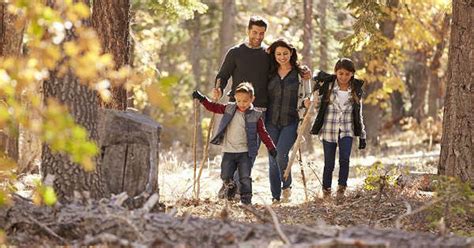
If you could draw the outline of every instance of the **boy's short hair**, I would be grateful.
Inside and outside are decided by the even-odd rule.
[[[253,16],[249,18],[248,29],[249,31],[252,27],[254,25],[261,27],[264,27],[266,31],[268,25],[267,21],[263,18],[259,16]]]
[[[250,95],[250,96],[254,96],[254,89],[251,83],[247,82],[241,82],[236,88],[235,93],[246,93]]]

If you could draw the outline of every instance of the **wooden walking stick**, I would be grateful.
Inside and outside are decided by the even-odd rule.
[[[313,111],[315,106],[315,100],[311,101],[311,102],[307,112],[303,119],[302,124],[299,126],[298,131],[297,139],[296,140],[291,153],[287,167],[284,174],[284,179],[287,180],[290,173],[291,172],[291,168],[296,156],[297,151],[300,149],[301,142],[303,138],[303,134],[308,131],[307,130],[310,124],[313,115]],[[313,94],[313,98],[314,100],[317,92],[318,91],[314,91]]]
[[[303,185],[304,185],[305,201],[308,201],[308,196],[306,180],[305,175],[303,163],[302,159],[301,148],[299,148],[298,151],[299,156],[298,160],[300,165],[300,169],[302,177]]]
[[[208,158],[208,154],[210,139],[212,131],[212,127],[214,126],[215,118],[215,113],[213,113],[211,117],[211,120],[209,124],[205,146],[203,152],[202,160],[200,166],[198,175],[196,180],[197,182],[197,189],[195,193],[195,199],[199,199],[200,191],[200,179],[204,165],[206,162]],[[215,88],[221,87],[220,86],[220,79],[216,80],[216,84]],[[215,97],[214,102],[218,102],[219,97]]]
[[[194,168],[193,175],[193,194],[196,194],[196,184],[197,160],[197,142],[198,122],[198,104],[197,100],[193,100],[194,121],[193,143],[193,157],[194,163],[193,170]]]

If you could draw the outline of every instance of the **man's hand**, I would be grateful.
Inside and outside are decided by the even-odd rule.
[[[302,67],[302,75],[301,75],[304,80],[309,80],[312,78],[312,74],[311,71],[308,66],[304,65]]]
[[[197,90],[196,90],[194,91],[193,91],[192,95],[193,99],[196,99],[200,101],[198,102],[202,102],[206,97],[201,93]]]
[[[359,139],[359,147],[357,148],[361,149],[365,149],[366,147],[366,139]]]
[[[222,92],[220,88],[213,88],[212,93],[214,101],[215,100],[217,100],[221,98],[222,96]]]

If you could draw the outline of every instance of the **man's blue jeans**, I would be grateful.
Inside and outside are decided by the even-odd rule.
[[[224,153],[221,164],[221,177],[224,183],[232,181],[235,171],[239,175],[239,179],[238,183],[240,191],[241,196],[250,197],[251,199],[252,191],[252,181],[251,177],[252,159],[248,156],[248,152],[241,153]]]
[[[266,127],[269,134],[276,146],[277,151],[277,155],[276,160],[271,156],[269,156],[269,175],[272,197],[277,200],[280,200],[282,190],[290,187],[292,182],[291,173],[289,175],[288,179],[285,181],[283,176],[288,164],[289,158],[289,152],[296,140],[297,136],[298,121],[289,125],[282,127],[278,127],[270,123],[266,123]]]
[[[349,166],[351,150],[353,138],[351,137],[342,137],[344,138],[339,138],[337,143],[333,142],[329,142],[323,139],[324,162],[323,181],[323,190],[330,190],[331,188],[333,171],[335,166],[335,158],[336,148],[339,144],[339,172],[338,185],[347,186],[347,182],[349,173]]]

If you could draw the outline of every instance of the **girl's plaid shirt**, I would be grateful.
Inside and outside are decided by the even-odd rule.
[[[325,116],[323,125],[319,134],[320,139],[330,142],[337,142],[339,137],[341,138],[346,137],[353,137],[354,135],[353,127],[352,104],[353,100],[350,87],[348,90],[349,95],[349,99],[341,107],[338,101],[337,95],[339,90],[339,86],[335,83],[333,90],[330,96],[330,102],[328,105]],[[365,140],[366,136],[365,128],[363,124],[362,107],[362,99],[360,99],[361,109],[360,107],[361,124],[362,122],[361,134],[360,138]]]

